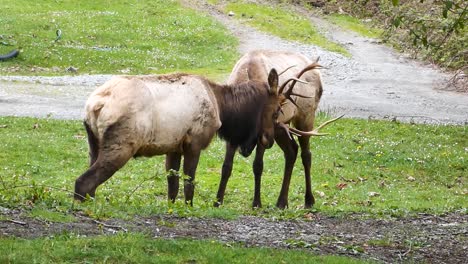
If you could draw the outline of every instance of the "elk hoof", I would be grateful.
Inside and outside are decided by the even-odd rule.
[[[315,200],[313,196],[309,197],[306,197],[305,201],[304,206],[305,209],[309,209],[312,208],[315,203]]]
[[[191,207],[193,207],[193,200],[185,200],[185,204]]]
[[[261,208],[262,206],[261,202],[253,202],[252,207],[252,208],[256,209],[254,208]]]
[[[74,196],[74,200],[81,202],[87,201],[88,200],[92,200],[94,198],[94,194],[83,194],[77,193],[75,192]]]
[[[288,206],[288,202],[282,202],[278,201],[276,205],[277,208],[282,209],[286,209]]]
[[[217,201],[213,203],[213,206],[215,207],[219,207],[223,204],[221,203],[223,202]]]

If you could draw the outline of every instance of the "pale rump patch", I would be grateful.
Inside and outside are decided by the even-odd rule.
[[[131,127],[132,133],[136,134],[136,154],[149,156],[163,154],[170,152],[181,152],[183,145],[191,141],[204,140],[214,134],[221,124],[218,114],[218,106],[210,88],[206,86],[206,82],[201,77],[184,74],[173,74],[160,76],[121,76],[115,77],[94,91],[86,103],[86,120],[98,138],[102,139],[106,129],[117,122],[124,122]]]

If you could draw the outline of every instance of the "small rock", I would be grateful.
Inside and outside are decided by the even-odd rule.
[[[71,66],[67,68],[66,71],[68,72],[77,73],[78,72],[78,68]]]
[[[229,11],[228,14],[228,16],[232,17],[233,16],[236,14],[232,11]]]
[[[319,197],[323,198],[325,195],[325,193],[321,191],[316,191],[316,193],[317,193]]]
[[[10,212],[11,212],[11,210],[7,208],[0,206],[0,211],[2,214],[6,214]]]

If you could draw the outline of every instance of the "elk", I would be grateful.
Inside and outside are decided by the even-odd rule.
[[[94,197],[97,187],[107,180],[133,157],[142,156],[166,155],[165,167],[167,171],[180,169],[181,157],[184,156],[183,173],[189,177],[184,182],[185,202],[193,205],[194,186],[193,182],[201,151],[207,147],[216,133],[232,142],[239,142],[244,153],[251,153],[257,142],[267,149],[274,144],[274,128],[280,105],[287,99],[278,92],[278,74],[273,68],[265,81],[249,80],[229,85],[217,84],[197,75],[181,74],[132,76],[116,76],[99,87],[90,95],[86,103],[84,125],[88,136],[90,167],[75,182],[75,200],[85,200],[87,195]],[[167,179],[168,185],[168,199],[174,202],[177,196],[179,187],[179,177],[170,173]]]
[[[299,136],[298,140],[301,148],[301,156],[305,174],[305,208],[311,208],[315,201],[311,188],[311,179],[310,175],[311,165],[311,154],[309,144],[310,137],[326,135],[318,130],[343,116],[328,121],[313,130],[315,115],[323,90],[319,69],[320,65],[299,54],[282,51],[257,50],[245,54],[235,65],[227,81],[227,85],[235,85],[247,81],[266,81],[268,71],[273,68],[282,71],[280,80],[283,84],[279,91],[280,95],[291,80],[290,88],[283,95],[291,100],[283,102],[274,133],[275,140],[284,153],[285,164],[282,187],[276,204],[277,208],[286,208],[288,204],[288,195],[291,176],[298,152],[298,145],[293,137],[291,137],[291,133]],[[214,205],[218,206],[223,203],[225,191],[232,169],[232,164],[236,148],[235,142],[227,141],[225,159],[222,169],[221,178],[217,194],[217,200]],[[263,156],[266,149],[261,145],[257,145],[253,168],[255,183],[253,207],[262,207],[260,193],[261,177],[263,170]],[[306,82],[296,85],[296,81],[290,78],[299,78]],[[290,128],[289,124],[295,126]],[[295,92],[292,91],[295,86]]]

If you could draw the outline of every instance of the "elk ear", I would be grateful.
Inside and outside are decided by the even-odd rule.
[[[279,79],[277,71],[274,69],[273,68],[270,72],[268,77],[269,91],[270,94],[277,94],[278,88],[278,81],[279,83],[278,77]]]

